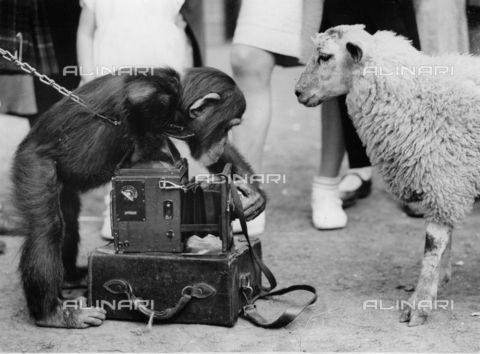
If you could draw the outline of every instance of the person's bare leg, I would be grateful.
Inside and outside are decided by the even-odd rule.
[[[336,229],[345,227],[347,223],[347,216],[343,210],[338,186],[340,181],[339,174],[345,150],[341,118],[341,113],[338,99],[333,99],[322,104],[322,114],[321,121],[322,131],[321,135],[322,143],[320,167],[318,175],[314,177],[312,185],[312,197],[311,201],[312,213],[312,222],[317,229],[323,230]]]
[[[271,89],[271,77],[275,64],[275,59],[273,54],[258,48],[241,44],[234,44],[232,48],[231,57],[231,63],[235,81],[243,92],[247,103],[247,107],[242,124],[232,130],[233,142],[246,159],[252,166],[255,172],[259,173],[263,172],[263,154],[267,135],[271,119],[272,104]],[[265,226],[265,213],[261,213],[255,220],[248,222],[249,234],[256,235],[263,233]],[[241,230],[238,223],[234,223],[232,227],[235,233]]]
[[[343,132],[341,117],[341,113],[338,99],[333,99],[323,103],[321,111],[321,134],[322,144],[320,166],[318,175],[323,177],[334,178],[338,178],[345,151]]]
[[[256,172],[262,172],[263,153],[267,134],[271,119],[271,76],[275,63],[274,54],[255,47],[239,44],[234,44],[232,48],[231,57],[231,63],[235,81],[243,92],[247,103],[247,107],[242,124],[233,130],[233,140],[234,144],[244,156]]]

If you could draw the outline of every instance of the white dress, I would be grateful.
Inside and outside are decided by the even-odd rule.
[[[244,44],[256,47],[274,53],[298,58],[304,61],[310,56],[313,48],[311,37],[319,30],[323,6],[323,0],[243,0],[233,40],[233,44]]]
[[[93,54],[96,74],[101,75],[123,66],[158,67],[171,67],[180,72],[192,64],[191,50],[189,44],[179,12],[185,0],[81,0],[81,6],[87,6],[95,15],[96,28],[94,35]]]

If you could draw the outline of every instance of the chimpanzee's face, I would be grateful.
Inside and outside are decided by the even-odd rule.
[[[225,146],[228,140],[228,135],[231,129],[241,123],[241,118],[234,118],[226,121],[224,120],[219,122],[220,124],[213,128],[213,132],[209,132],[209,129],[201,129],[206,127],[201,126],[196,129],[192,127],[196,133],[195,137],[191,140],[190,145],[193,157],[199,160],[199,162],[205,166],[208,166],[216,163],[223,154]],[[205,116],[205,120],[212,119],[210,120],[221,119],[213,114],[210,116]],[[201,122],[197,122],[194,124],[199,124]]]
[[[209,68],[189,69],[182,81],[184,91],[182,104],[189,117],[188,127],[195,135],[188,140],[192,156],[206,166],[210,165],[218,161],[224,151],[225,144],[227,143],[229,130],[240,124],[246,105],[244,96],[235,83],[230,77],[217,69]]]

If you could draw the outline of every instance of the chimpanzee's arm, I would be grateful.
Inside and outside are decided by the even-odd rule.
[[[225,146],[224,152],[220,159],[214,164],[208,166],[208,170],[212,173],[221,173],[226,163],[232,163],[232,172],[246,179],[244,180],[236,181],[237,188],[243,195],[242,201],[245,215],[247,220],[253,219],[261,213],[265,209],[266,199],[266,195],[261,186],[258,182],[250,178],[254,173],[254,171],[235,147],[228,143]]]

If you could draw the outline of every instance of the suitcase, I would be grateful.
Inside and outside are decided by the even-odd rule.
[[[155,320],[179,323],[191,323],[233,326],[237,320],[240,310],[247,304],[241,290],[250,288],[254,297],[261,290],[261,275],[259,267],[253,262],[245,238],[235,236],[234,247],[230,252],[214,255],[205,255],[174,253],[130,253],[116,254],[113,246],[96,249],[89,258],[89,281],[88,292],[90,305],[102,307],[107,311],[107,319],[147,321],[155,310]],[[252,245],[257,256],[261,256],[261,246],[258,239],[252,239]],[[191,295],[189,299],[184,298],[184,294]],[[135,306],[135,301],[142,306]]]

